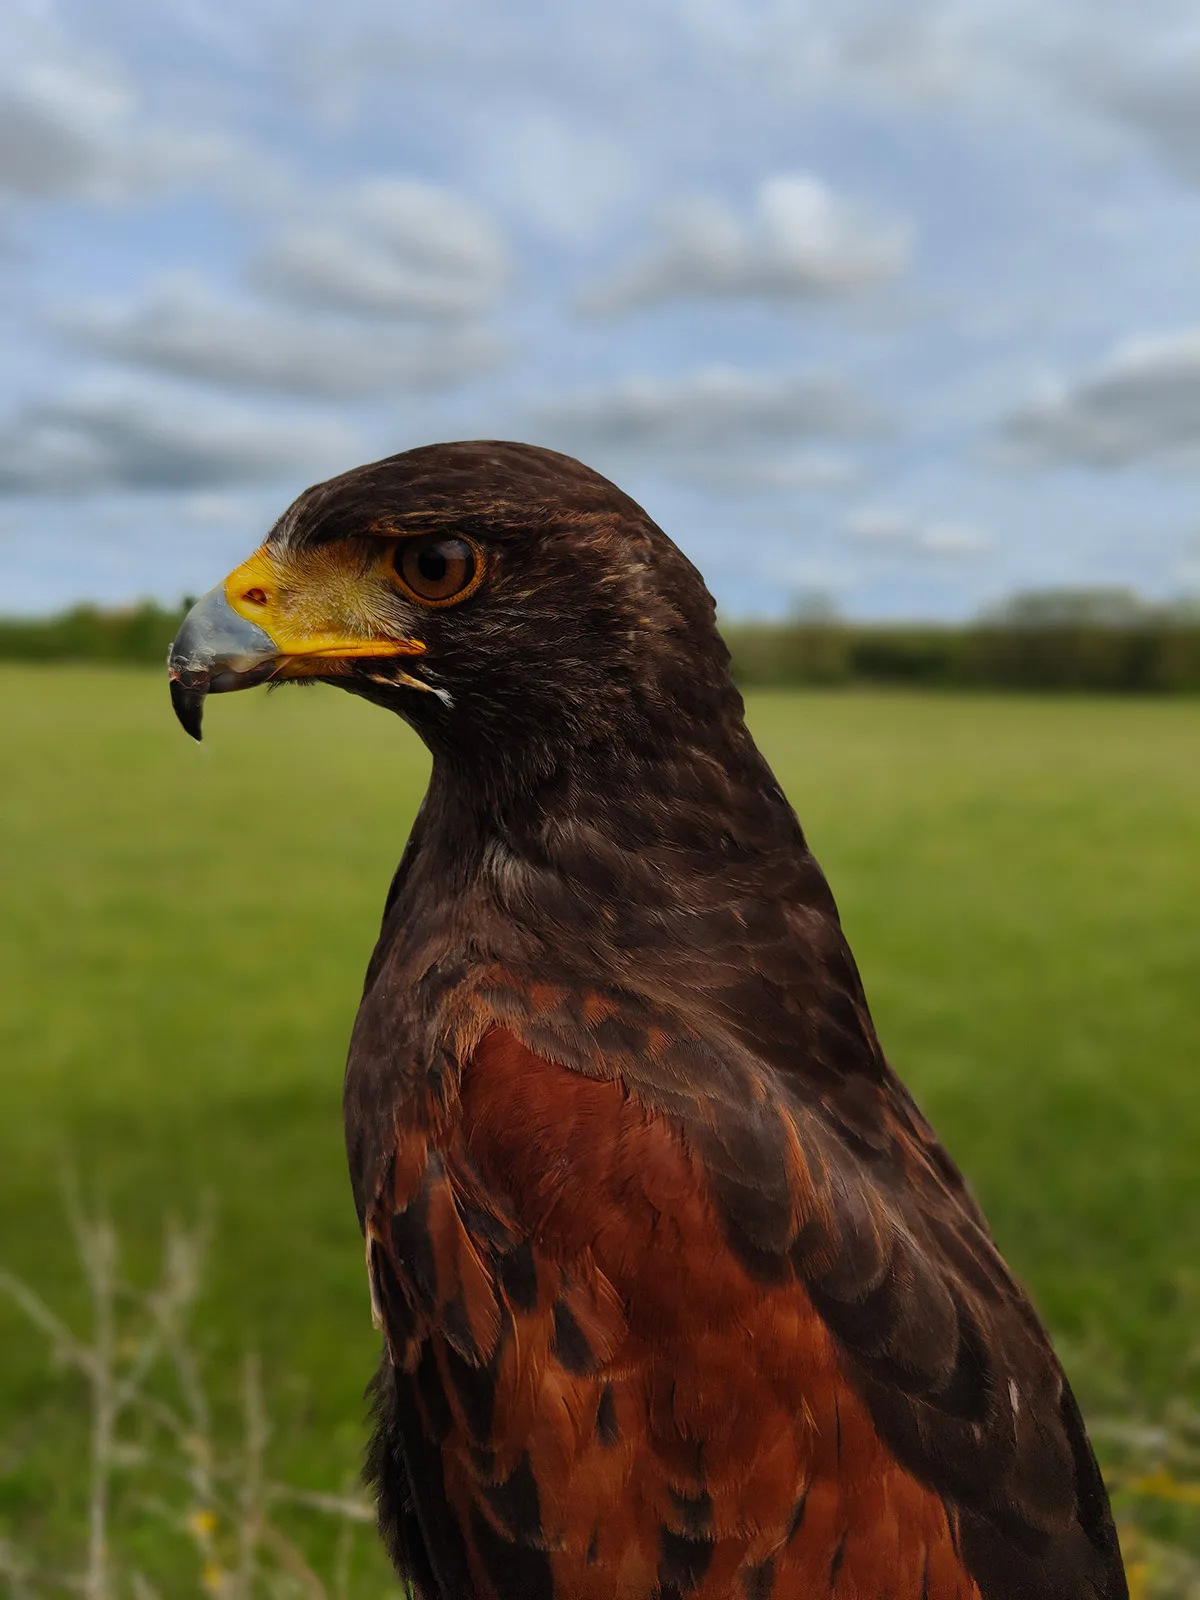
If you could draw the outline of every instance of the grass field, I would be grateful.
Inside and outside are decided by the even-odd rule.
[[[220,1415],[232,1407],[242,1350],[260,1350],[273,1425],[272,1468],[299,1485],[337,1489],[355,1469],[363,1437],[361,1392],[375,1359],[359,1240],[342,1159],[339,1097],[345,1047],[384,892],[423,787],[427,759],[412,734],[387,716],[328,690],[232,696],[209,705],[207,744],[195,749],[173,723],[162,675],[144,670],[0,669],[0,973],[0,1261],[75,1319],[87,1311],[59,1196],[64,1169],[107,1200],[136,1274],[152,1272],[164,1215],[212,1212],[212,1245],[195,1341],[215,1379]],[[752,700],[749,716],[834,886],[887,1050],[977,1188],[1003,1248],[1049,1319],[1093,1416],[1118,1407],[1152,1416],[1196,1382],[1200,1246],[1200,702],[781,693]],[[82,1533],[83,1393],[14,1309],[0,1301],[0,1533],[59,1559]],[[362,1535],[353,1593],[387,1593],[385,1567]],[[131,1549],[154,1572],[156,1524],[132,1518]]]

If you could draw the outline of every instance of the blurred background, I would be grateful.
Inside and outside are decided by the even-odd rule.
[[[1137,1596],[1200,1596],[1200,980],[1200,21],[1190,0],[683,1],[659,6],[188,0],[8,0],[0,30],[0,733],[0,1085],[0,1582],[19,1595],[394,1595],[355,1478],[375,1344],[340,1144],[340,1066],[384,892],[424,783],[425,754],[401,726],[336,694],[239,696],[213,706],[201,752],[172,725],[159,663],[182,604],[243,559],[298,490],[358,462],[439,438],[517,437],[577,453],[630,491],[697,561],[719,601],[754,725],[832,878],[888,1051],[966,1170],[1076,1377],[1117,1500]]]

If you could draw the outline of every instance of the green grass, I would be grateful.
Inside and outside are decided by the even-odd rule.
[[[232,1375],[247,1343],[263,1352],[279,1470],[312,1487],[336,1487],[356,1465],[363,1436],[361,1391],[376,1359],[361,1254],[340,1144],[340,1087],[345,1048],[385,889],[424,785],[426,755],[401,724],[334,691],[233,696],[209,704],[207,744],[195,749],[172,722],[163,675],[138,669],[0,668],[0,973],[0,1261],[71,1313],[84,1308],[58,1194],[64,1167],[105,1193],[137,1268],[149,1270],[164,1214],[213,1209],[214,1239],[199,1338],[215,1371]],[[1193,1282],[1200,1236],[1200,702],[936,696],[854,693],[758,695],[750,720],[799,812],[836,892],[887,1050],[980,1194],[1002,1246],[1073,1359],[1085,1400],[1099,1406],[1112,1375],[1152,1411],[1180,1386],[1196,1336]],[[55,1544],[78,1512],[79,1399],[16,1313],[0,1304],[0,1531]],[[372,1581],[380,1594],[386,1568],[370,1554]]]

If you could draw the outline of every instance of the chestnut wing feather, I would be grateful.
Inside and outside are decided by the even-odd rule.
[[[437,1126],[400,1136],[385,1188],[367,1216],[373,1275],[394,1362],[376,1444],[376,1477],[408,1485],[408,1503],[382,1506],[397,1556],[431,1596],[581,1600],[619,1595],[877,1595],[1091,1600],[1125,1594],[1107,1502],[1069,1390],[1028,1303],[1005,1269],[956,1172],[891,1074],[877,1079],[875,1107],[829,1108],[755,1066],[738,1090],[737,1063],[713,1069],[704,1042],[650,1022],[618,998],[517,991],[489,993],[488,1010],[505,1018],[476,1047]]]

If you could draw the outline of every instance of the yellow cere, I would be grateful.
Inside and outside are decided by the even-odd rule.
[[[264,544],[224,581],[225,596],[232,610],[265,630],[286,662],[285,672],[328,671],[331,662],[348,659],[419,655],[425,644],[411,637],[396,637],[387,602],[396,593],[387,563],[376,547],[360,552],[345,543],[296,553],[275,551]]]

